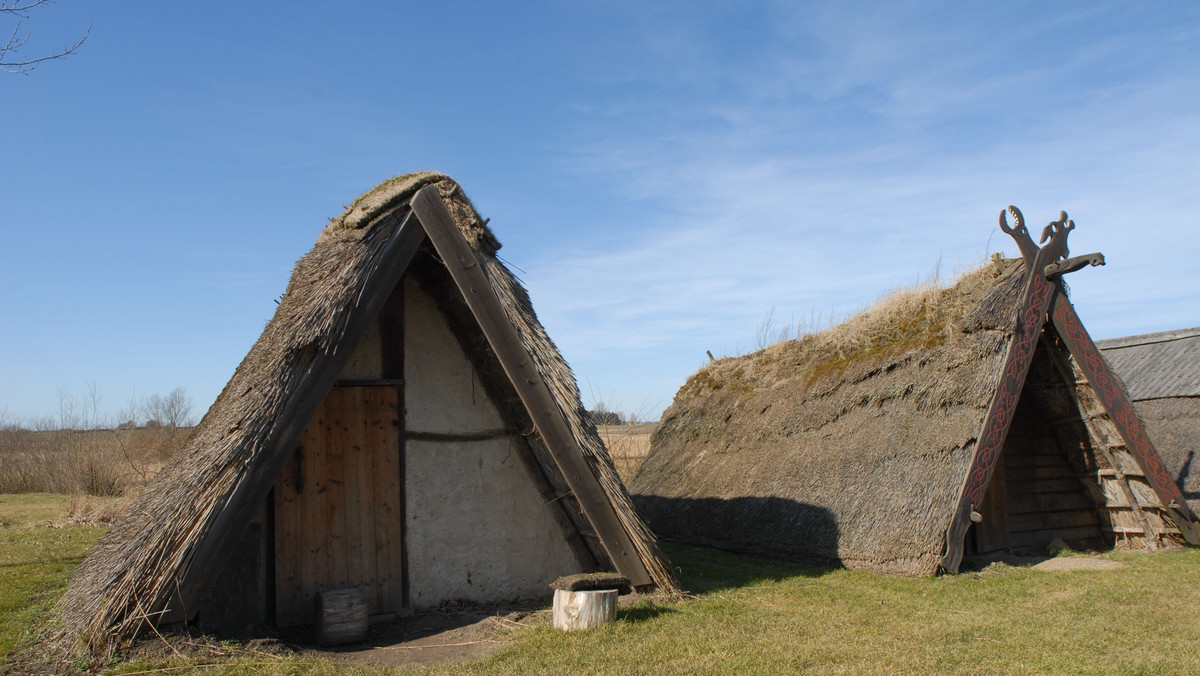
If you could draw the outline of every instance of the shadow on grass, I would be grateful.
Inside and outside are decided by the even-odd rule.
[[[24,557],[19,561],[12,561],[5,563],[0,563],[0,570],[19,568],[25,568],[36,569],[45,566],[55,566],[57,565],[75,567],[82,563],[87,554],[66,554],[58,556],[48,556],[44,551],[30,551],[28,557]],[[0,541],[0,546],[8,544]]]
[[[707,547],[665,542],[661,546],[679,572],[681,586],[691,593],[700,594],[745,587],[764,582],[777,582],[796,577],[819,577],[837,569],[761,557],[731,553]]]
[[[655,604],[657,605],[636,606],[618,610],[618,618],[631,623],[636,623],[654,619],[661,616],[679,612],[675,607]]]
[[[86,556],[81,555],[67,555],[56,557],[39,557],[32,560],[22,561],[17,561],[6,563],[0,563],[0,569],[33,568],[49,565],[62,564],[68,565],[73,567],[79,565]]]
[[[634,494],[634,503],[653,531],[666,542],[667,553],[680,574],[682,586],[695,594],[745,586],[762,581],[776,581],[799,576],[816,577],[841,566],[838,551],[840,532],[836,517],[827,509],[799,501],[780,497],[684,498]]]

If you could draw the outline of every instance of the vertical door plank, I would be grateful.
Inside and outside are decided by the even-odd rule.
[[[327,575],[321,580],[319,591],[347,588],[349,578],[346,563],[346,509],[345,498],[347,479],[345,468],[345,457],[353,453],[358,417],[354,408],[354,388],[335,388],[330,391],[325,403],[327,417],[325,447],[325,495],[317,497],[318,502],[323,502],[325,511]]]
[[[984,496],[983,502],[977,510],[982,515],[982,522],[975,524],[978,552],[983,553],[1009,549],[1008,525],[1007,486],[1006,471],[1004,462],[1014,441],[1011,434],[1006,442],[1000,458],[996,464],[990,484]]]
[[[330,424],[327,402],[321,406],[305,433],[304,484],[301,535],[304,544],[301,549],[303,593],[300,602],[302,625],[313,622],[313,605],[316,593],[321,590],[321,586],[329,577],[327,550],[328,537],[326,511],[324,498],[327,488],[325,446]]]
[[[387,612],[401,610],[404,604],[402,578],[402,502],[400,462],[401,443],[400,432],[399,388],[377,388],[379,421],[375,428],[379,436],[373,455],[375,490],[375,552],[380,606]]]
[[[281,627],[292,626],[299,622],[299,603],[302,592],[302,585],[298,553],[299,547],[301,487],[297,485],[300,469],[300,451],[296,450],[284,466],[276,483],[274,493],[275,504],[274,513],[275,564],[276,568],[275,578],[276,624]]]
[[[365,387],[360,389],[356,398],[356,407],[358,414],[359,442],[354,450],[354,466],[355,488],[354,501],[348,506],[354,513],[354,519],[348,519],[349,538],[353,538],[348,549],[348,564],[356,577],[352,584],[362,591],[367,602],[369,615],[380,612],[377,594],[377,579],[374,556],[374,497],[372,470],[373,447],[376,443],[371,421],[374,416],[372,403],[373,393],[378,387]]]

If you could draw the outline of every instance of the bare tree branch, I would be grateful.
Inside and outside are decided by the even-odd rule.
[[[27,18],[26,12],[43,5],[52,4],[53,0],[37,0],[22,2],[19,0],[2,0],[0,3],[0,13],[10,13]]]
[[[27,73],[33,70],[43,62],[67,57],[76,52],[86,41],[90,35],[91,25],[90,23],[83,37],[73,45],[63,50],[42,57],[26,58],[18,55],[29,39],[30,33],[22,34],[21,30],[25,19],[29,18],[29,12],[34,9],[51,4],[53,0],[0,0],[0,16],[12,16],[18,18],[11,34],[0,49],[0,71],[12,73]]]

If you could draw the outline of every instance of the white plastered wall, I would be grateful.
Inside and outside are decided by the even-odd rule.
[[[375,320],[370,326],[367,332],[357,347],[340,375],[341,379],[361,380],[376,379],[380,378],[382,371],[382,347],[381,332],[378,320]]]
[[[406,440],[405,477],[408,578],[411,605],[419,609],[454,600],[484,603],[523,598],[550,597],[547,585],[557,577],[585,570],[566,541],[566,534],[551,511],[560,507],[546,503],[515,445],[525,443],[516,432],[498,433],[506,427],[434,303],[410,278],[405,280],[405,425],[407,432],[463,435],[497,433],[484,440],[456,441]]]

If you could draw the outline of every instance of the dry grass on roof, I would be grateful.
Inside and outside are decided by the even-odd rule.
[[[902,354],[942,346],[957,333],[978,331],[987,322],[977,315],[992,315],[1007,308],[975,307],[982,301],[996,303],[1003,300],[990,293],[999,283],[1023,269],[1020,260],[997,257],[990,262],[963,274],[949,287],[930,282],[894,291],[879,298],[869,309],[830,329],[773,345],[748,355],[717,360],[694,375],[679,393],[683,394],[689,389],[718,389],[725,387],[746,391],[762,386],[759,377],[769,370],[777,381],[803,376],[809,386],[840,377],[853,367],[881,363]]]

